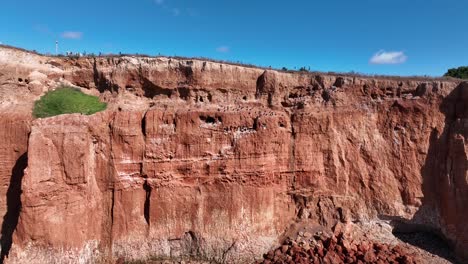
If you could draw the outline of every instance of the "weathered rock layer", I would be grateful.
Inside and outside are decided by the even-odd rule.
[[[305,221],[331,227],[337,222],[378,219],[389,220],[398,228],[415,226],[427,228],[439,233],[452,244],[460,259],[467,259],[468,231],[463,215],[468,209],[467,139],[468,135],[468,85],[454,80],[425,80],[398,78],[377,78],[306,73],[286,73],[207,61],[141,57],[51,58],[0,47],[1,133],[4,139],[0,145],[1,210],[5,215],[2,228],[2,255],[12,262],[94,261],[121,258],[131,259],[188,257],[225,262],[251,262],[277,246],[292,224]],[[61,83],[77,85],[109,102],[109,110],[90,116],[66,115],[31,121],[32,100]]]

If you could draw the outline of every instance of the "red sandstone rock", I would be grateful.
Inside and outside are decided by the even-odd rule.
[[[336,245],[335,250],[331,248],[324,249],[320,247],[318,242],[322,241],[324,244],[333,246],[334,235],[327,237],[323,236],[317,236],[319,241],[311,241],[310,244],[313,248],[306,250],[303,242],[301,246],[295,246],[294,250],[283,252],[278,248],[273,256],[273,251],[265,256],[266,260],[262,263],[269,263],[270,260],[274,263],[286,263],[284,262],[290,259],[294,259],[294,263],[329,263],[333,264],[338,263],[421,263],[427,263],[427,261],[419,258],[412,249],[404,246],[405,244],[394,246],[373,241],[369,241],[365,244],[370,246],[365,250],[361,250],[357,249],[344,252],[339,250],[341,244],[349,243],[346,238],[340,240],[339,245]],[[283,246],[293,244],[295,240],[288,239]],[[392,250],[386,250],[374,251],[373,248],[378,248],[382,249],[387,248]],[[343,233],[336,233],[339,237],[343,236]],[[296,240],[301,240],[300,235]]]
[[[204,61],[163,58],[50,58],[0,47],[1,87],[0,134],[5,140],[0,146],[3,211],[6,215],[5,198],[13,169],[20,174],[25,164],[14,165],[27,150],[28,164],[21,186],[23,193],[12,208],[22,201],[20,216],[13,215],[19,223],[9,261],[30,262],[33,258],[47,262],[60,262],[61,258],[83,259],[88,262],[100,258],[142,259],[152,255],[162,257],[207,257],[224,262],[247,262],[257,258],[274,246],[278,239],[295,221],[308,220],[330,228],[340,221],[370,219],[385,215],[440,229],[446,238],[453,242],[460,257],[466,258],[468,230],[461,214],[468,210],[467,155],[467,84],[446,80],[421,80],[297,73],[293,74]],[[54,88],[60,82],[77,85],[109,102],[108,111],[91,116],[69,115],[34,121],[29,128],[31,107],[39,92]],[[352,246],[339,245],[348,251],[357,252]],[[362,258],[368,248],[360,248]],[[13,105],[19,114],[11,115]],[[34,78],[34,82],[26,83],[26,78]]]

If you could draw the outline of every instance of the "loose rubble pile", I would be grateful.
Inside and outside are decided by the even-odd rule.
[[[333,264],[338,263],[402,263],[406,264],[423,263],[416,254],[398,245],[394,246],[387,244],[373,242],[359,241],[354,241],[348,238],[342,232],[337,235],[327,236],[322,233],[318,233],[314,235],[308,233],[304,233],[301,238],[295,240],[287,239],[281,247],[270,251],[264,255],[264,260],[256,262],[264,264],[277,263],[312,263],[316,264],[325,263]]]

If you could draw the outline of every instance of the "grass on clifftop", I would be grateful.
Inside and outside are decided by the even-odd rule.
[[[61,87],[53,91],[49,91],[37,101],[35,103],[33,111],[33,115],[37,118],[41,118],[50,117],[63,114],[78,113],[89,115],[105,110],[108,104],[100,102],[98,97],[85,94],[77,89],[69,87]]]

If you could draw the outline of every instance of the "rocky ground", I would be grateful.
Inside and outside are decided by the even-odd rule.
[[[381,263],[416,264],[443,264],[456,263],[453,258],[453,254],[443,240],[433,234],[422,232],[395,234],[391,233],[392,228],[384,222],[370,222],[366,223],[359,223],[337,224],[331,231],[315,225],[301,226],[292,238],[288,236],[280,246],[264,254],[263,260],[257,260],[255,264],[320,263],[334,264],[339,263]],[[217,262],[193,260],[155,260],[130,262],[120,259],[117,263],[140,264],[170,264],[174,263],[183,264],[204,264]]]
[[[423,240],[426,244],[431,241],[432,245],[424,248],[418,247],[416,243],[407,243],[400,239],[389,234],[384,234],[383,229],[374,229],[373,233],[369,233],[369,226],[363,226],[363,228],[338,224],[334,229],[334,233],[329,233],[320,231],[314,233],[300,231],[295,239],[287,238],[281,246],[265,254],[263,260],[255,262],[259,264],[284,263],[352,263],[402,263],[406,264],[429,263],[454,263],[446,245],[440,240],[433,238],[429,238],[425,235],[420,233],[410,233],[403,235],[410,241],[416,241],[418,237],[426,236]],[[356,232],[362,233],[362,236],[355,237]],[[433,254],[430,252],[436,252],[437,254]]]

